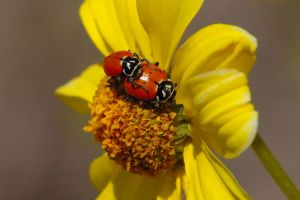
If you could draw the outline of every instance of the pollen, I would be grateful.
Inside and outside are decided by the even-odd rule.
[[[93,134],[97,140],[102,144],[102,148],[107,152],[108,156],[122,166],[126,171],[138,174],[156,175],[162,172],[175,167],[178,162],[178,155],[176,139],[176,128],[172,123],[177,114],[176,112],[170,111],[157,112],[157,110],[149,109],[144,108],[127,100],[124,95],[120,95],[109,86],[107,82],[108,78],[104,78],[100,83],[90,106],[91,110],[91,118],[87,126],[84,127],[84,131]]]

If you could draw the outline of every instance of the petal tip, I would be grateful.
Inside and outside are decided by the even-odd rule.
[[[240,133],[228,140],[230,141],[227,142],[232,143],[236,143],[239,137],[240,138],[245,137],[247,138],[243,140],[245,141],[239,145],[232,145],[237,147],[223,153],[222,156],[227,159],[232,159],[237,157],[250,147],[257,133],[258,125],[258,112],[254,110],[246,114],[244,114],[248,116],[248,122],[240,129]]]
[[[85,113],[89,111],[88,102],[79,97],[74,96],[69,92],[68,91],[65,87],[66,86],[61,86],[56,89],[54,93],[58,98],[61,101],[68,107],[72,110],[73,110],[80,113]]]

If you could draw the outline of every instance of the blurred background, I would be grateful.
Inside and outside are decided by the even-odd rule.
[[[79,73],[88,65],[101,60],[100,55],[87,36],[78,16],[78,10],[81,0],[62,1],[58,0],[0,0],[0,94],[1,131],[0,138],[0,199],[41,199],[45,200],[68,199],[93,199],[97,194],[91,186],[88,179],[89,162],[99,155],[99,146],[94,141],[91,135],[82,132],[82,128],[87,122],[88,117],[70,110],[57,100],[53,93],[54,89]],[[300,54],[300,1],[294,0],[207,0],[202,9],[190,26],[185,37],[208,24],[221,22],[233,24],[243,27],[256,36],[259,42],[258,59],[250,77],[250,85],[252,89],[253,101],[260,113],[260,126],[259,131],[280,162],[299,187],[300,185],[300,144]],[[263,200],[267,199],[278,200],[284,199],[283,195],[259,162],[250,148],[242,156],[235,160],[225,161],[240,182],[253,198]]]

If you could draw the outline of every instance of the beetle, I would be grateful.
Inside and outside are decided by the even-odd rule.
[[[116,77],[117,77],[121,80],[123,76],[128,77],[130,81],[134,80],[134,79],[139,77],[142,73],[141,64],[141,59],[134,53],[130,51],[117,51],[105,57],[103,65],[104,69],[105,72],[107,76]]]
[[[167,73],[159,68],[155,62],[155,64],[151,64],[147,61],[141,63],[142,75],[138,78],[132,81],[130,81],[127,77],[123,83],[123,87],[126,93],[134,98],[140,102],[140,104],[147,106],[159,108],[162,105],[164,105],[173,101],[176,94],[175,88],[176,86],[168,77]]]

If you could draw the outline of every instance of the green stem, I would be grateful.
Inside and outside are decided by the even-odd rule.
[[[260,136],[258,133],[252,145],[252,147],[254,151],[264,166],[265,168],[276,182],[288,199],[295,200],[300,200],[300,192],[286,173],[272,154],[270,150],[268,148],[266,144]]]

